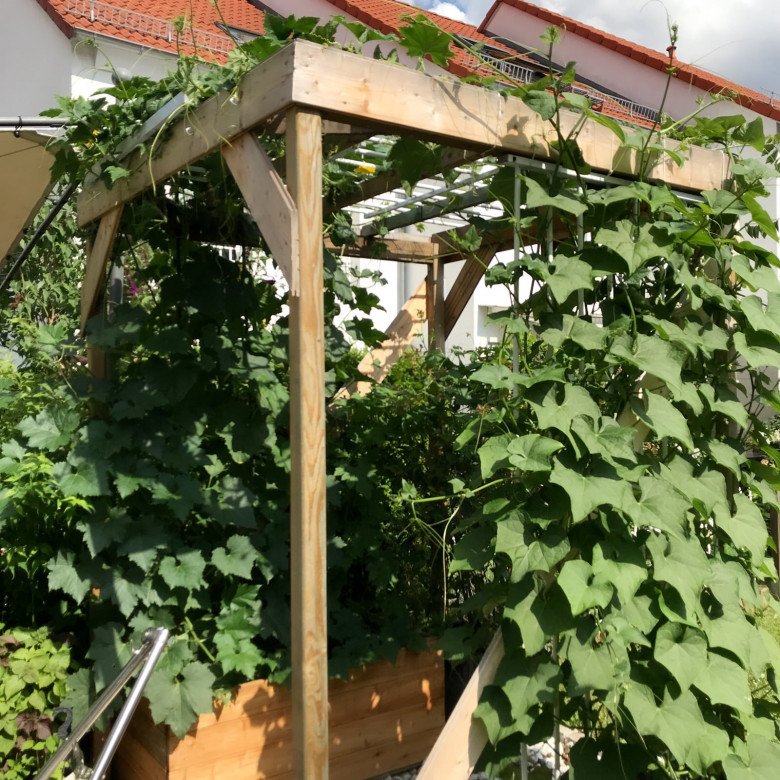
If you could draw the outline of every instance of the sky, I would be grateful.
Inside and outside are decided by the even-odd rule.
[[[539,5],[637,43],[663,52],[669,44],[668,20],[677,23],[679,28],[677,48],[678,59],[713,72],[738,83],[780,98],[780,2],[776,0],[658,0],[530,0]],[[416,4],[446,16],[480,24],[493,0],[411,0]]]

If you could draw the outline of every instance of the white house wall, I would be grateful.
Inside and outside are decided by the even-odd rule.
[[[69,94],[70,54],[70,42],[38,3],[30,0],[2,0],[3,20],[0,29],[0,114],[6,116],[21,115],[36,115],[53,105],[55,95]]]

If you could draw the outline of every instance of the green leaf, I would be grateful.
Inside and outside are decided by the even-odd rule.
[[[438,170],[441,166],[442,150],[440,146],[408,137],[401,137],[393,145],[388,153],[387,159],[393,169],[399,176],[401,181],[412,186],[425,175]]]
[[[680,687],[681,691],[687,690],[705,665],[707,660],[707,642],[703,633],[693,628],[675,623],[668,623],[660,627],[656,635],[653,655],[656,661],[663,665],[672,675]]]
[[[681,539],[685,539],[689,532],[689,523],[687,517],[687,512],[691,505],[673,486],[666,481],[652,476],[645,476],[638,481],[641,491],[641,497],[628,512],[630,516],[637,526],[657,528]],[[684,484],[679,487],[684,490]]]
[[[735,662],[716,653],[708,653],[707,662],[699,668],[692,684],[708,697],[713,704],[723,704],[745,713],[752,713],[753,707],[747,672]]]
[[[739,756],[734,753],[730,753],[723,762],[723,767],[727,780],[774,780],[777,776],[777,768],[780,763],[780,745],[774,740],[747,733],[747,756]]]
[[[601,415],[600,410],[589,394],[584,388],[570,384],[565,384],[563,400],[558,402],[559,391],[557,386],[553,385],[548,388],[535,388],[526,394],[526,399],[536,415],[540,430],[554,428],[559,430],[568,436],[573,419],[580,416],[589,417],[594,420],[600,419]]]
[[[755,565],[759,565],[766,555],[768,540],[767,525],[759,509],[747,496],[737,493],[733,497],[736,509],[735,514],[725,513],[718,516],[718,524],[729,536],[736,546],[746,548],[751,556]]]
[[[563,255],[556,255],[553,261],[554,271],[546,281],[554,297],[559,304],[563,304],[574,291],[581,290],[589,290],[592,286],[591,268],[588,264],[577,258]]]
[[[604,328],[584,319],[566,314],[558,316],[548,315],[541,317],[542,326],[540,330],[540,336],[545,343],[549,344],[555,348],[559,348],[569,341],[573,342],[584,349],[589,350],[600,350],[604,349],[607,337],[607,332]]]
[[[163,672],[155,671],[149,681],[146,692],[149,700],[153,720],[158,723],[166,723],[177,737],[183,738],[200,714],[212,711],[212,693],[215,677],[203,663],[193,662],[186,665],[181,674],[173,678]]]
[[[49,571],[48,584],[50,589],[61,590],[74,599],[77,603],[81,603],[92,585],[90,579],[79,574],[75,566],[75,553],[71,551],[64,552],[58,552],[56,558],[48,564]]]
[[[551,636],[556,636],[573,628],[574,622],[569,603],[560,587],[556,583],[546,589],[534,583],[533,579],[524,579],[521,583],[514,585],[509,589],[503,615],[505,619],[512,621],[520,630],[524,650],[528,656],[535,655],[545,647]]]
[[[775,336],[780,330],[780,294],[770,292],[767,296],[766,307],[763,302],[758,296],[747,296],[741,300],[741,309],[753,331],[765,331]]]
[[[592,555],[592,568],[594,576],[599,582],[607,582],[612,584],[622,604],[630,603],[640,586],[648,578],[648,567],[640,549],[635,544],[614,538],[613,539],[600,541],[594,545]]]
[[[442,67],[446,67],[453,54],[450,48],[451,36],[421,14],[419,14],[398,30],[398,35],[401,43],[411,57],[423,58],[427,57],[436,64]]]
[[[731,260],[731,269],[754,291],[764,290],[770,293],[780,294],[780,282],[773,269],[761,266],[753,270],[747,258],[741,255],[734,255]]]
[[[654,234],[651,225],[645,224],[638,227],[628,220],[617,221],[615,228],[602,228],[596,233],[595,242],[611,250],[624,260],[630,276],[654,258],[668,257],[669,249],[666,243],[661,240],[658,234]]]
[[[606,505],[621,511],[627,511],[633,500],[629,485],[626,481],[615,476],[604,477],[591,473],[585,474],[556,462],[550,476],[550,482],[558,485],[563,488],[569,497],[573,523],[577,523],[587,518],[597,507]]]
[[[199,550],[190,550],[179,554],[175,557],[165,556],[160,563],[159,572],[165,583],[172,588],[180,587],[190,590],[197,590],[204,587],[203,574],[206,564],[202,554]]]
[[[496,554],[503,553],[508,556],[512,564],[512,582],[519,582],[529,571],[552,571],[553,567],[567,555],[570,549],[570,543],[560,528],[550,528],[540,532],[530,524],[521,520],[509,518],[498,522],[495,550]]]
[[[625,705],[631,715],[635,727],[640,734],[657,736],[669,748],[676,759],[692,768],[695,772],[706,775],[709,767],[726,756],[729,749],[729,738],[726,732],[705,721],[694,695],[688,690],[673,700],[667,691],[660,706],[656,702],[651,690],[644,685],[632,684],[625,696]]]
[[[29,446],[48,451],[55,450],[67,443],[80,421],[79,415],[73,411],[57,407],[51,407],[40,412],[34,417],[28,417],[19,422],[18,429],[26,439]]]
[[[509,443],[515,438],[510,434],[501,434],[487,439],[478,450],[478,454],[480,462],[482,479],[485,480],[489,479],[499,471],[510,467],[510,454],[508,450]]]
[[[530,209],[545,208],[550,208],[567,213],[573,216],[583,215],[587,209],[586,205],[578,199],[577,195],[573,191],[565,190],[556,195],[551,195],[544,187],[531,177],[521,176],[523,182],[525,206]]]
[[[531,89],[526,92],[523,97],[523,102],[541,117],[545,121],[549,120],[556,114],[557,108],[557,101],[555,97],[552,93],[545,90],[537,90]]]
[[[235,576],[250,580],[253,566],[258,556],[258,552],[246,536],[234,535],[228,539],[226,544],[227,550],[222,547],[216,548],[212,554],[211,562],[219,571],[228,576]]]
[[[628,656],[625,647],[618,642],[595,641],[600,632],[587,630],[578,630],[577,634],[568,636],[562,648],[562,653],[568,660],[571,665],[571,676],[568,686],[568,693],[573,696],[580,696],[592,691],[611,691],[627,677],[630,667]]]
[[[547,437],[534,433],[512,438],[506,446],[506,451],[509,455],[508,460],[512,467],[527,472],[549,472],[552,467],[550,460],[553,454],[563,448],[563,444]]]
[[[654,431],[659,439],[671,438],[677,441],[691,451],[694,447],[689,428],[683,414],[675,408],[673,404],[663,396],[652,392],[646,392],[644,396],[646,407],[639,401],[635,399],[632,403],[632,408],[639,418],[650,428]]]
[[[452,552],[449,570],[451,574],[460,571],[478,571],[488,564],[492,558],[495,545],[495,529],[487,525],[480,525],[466,532],[457,542]]]
[[[582,560],[569,560],[564,563],[558,577],[558,583],[566,596],[571,606],[572,614],[576,616],[595,607],[604,608],[611,600],[614,590],[610,582],[601,580],[594,572],[590,564]]]
[[[673,537],[667,540],[663,535],[651,534],[646,543],[652,557],[655,579],[669,584],[678,592],[684,603],[688,620],[691,620],[698,609],[700,595],[711,572],[710,564],[697,539],[680,539]]]

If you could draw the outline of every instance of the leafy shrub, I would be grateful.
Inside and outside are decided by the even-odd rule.
[[[66,693],[66,680],[71,664],[70,650],[66,645],[53,642],[46,629],[28,630],[19,628],[7,630],[0,623],[0,728],[0,773],[5,780],[28,780],[40,770],[50,754],[56,749],[58,742],[53,723],[53,710],[59,705]],[[58,770],[54,777],[61,777],[63,770]]]

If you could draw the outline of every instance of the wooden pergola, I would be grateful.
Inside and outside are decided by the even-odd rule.
[[[82,285],[81,314],[83,329],[102,304],[107,264],[125,203],[208,154],[221,152],[272,255],[289,284],[290,321],[292,657],[294,777],[315,780],[328,776],[328,671],[326,621],[326,520],[325,411],[322,197],[323,138],[333,134],[407,134],[455,148],[444,154],[445,165],[502,153],[540,160],[552,160],[553,129],[518,98],[329,47],[297,40],[252,70],[233,93],[216,94],[175,123],[158,153],[151,160],[137,153],[124,163],[132,174],[109,189],[101,182],[86,186],[79,199],[79,223],[85,225],[99,220]],[[512,234],[485,235],[477,258],[465,263],[448,295],[444,294],[443,263],[463,259],[441,235],[418,241],[385,238],[387,259],[427,264],[427,278],[399,313],[382,348],[366,358],[362,369],[380,381],[396,358],[428,319],[431,338],[442,347],[496,252],[512,246]],[[483,686],[490,681],[503,651],[496,637],[419,776],[434,779],[468,778],[487,738],[471,717]],[[723,187],[728,175],[727,158],[719,152],[694,147],[686,151],[687,163],[679,167],[668,158],[659,159],[646,175],[680,190],[695,192]],[[637,154],[624,150],[611,130],[589,119],[577,135],[585,159],[594,171],[631,177],[637,175]],[[286,176],[279,174],[256,137],[259,131],[283,133],[286,138]],[[390,173],[368,181],[354,201],[391,189],[401,182]],[[579,114],[563,111],[564,132],[583,120]],[[99,355],[92,352],[93,370],[100,371]]]

